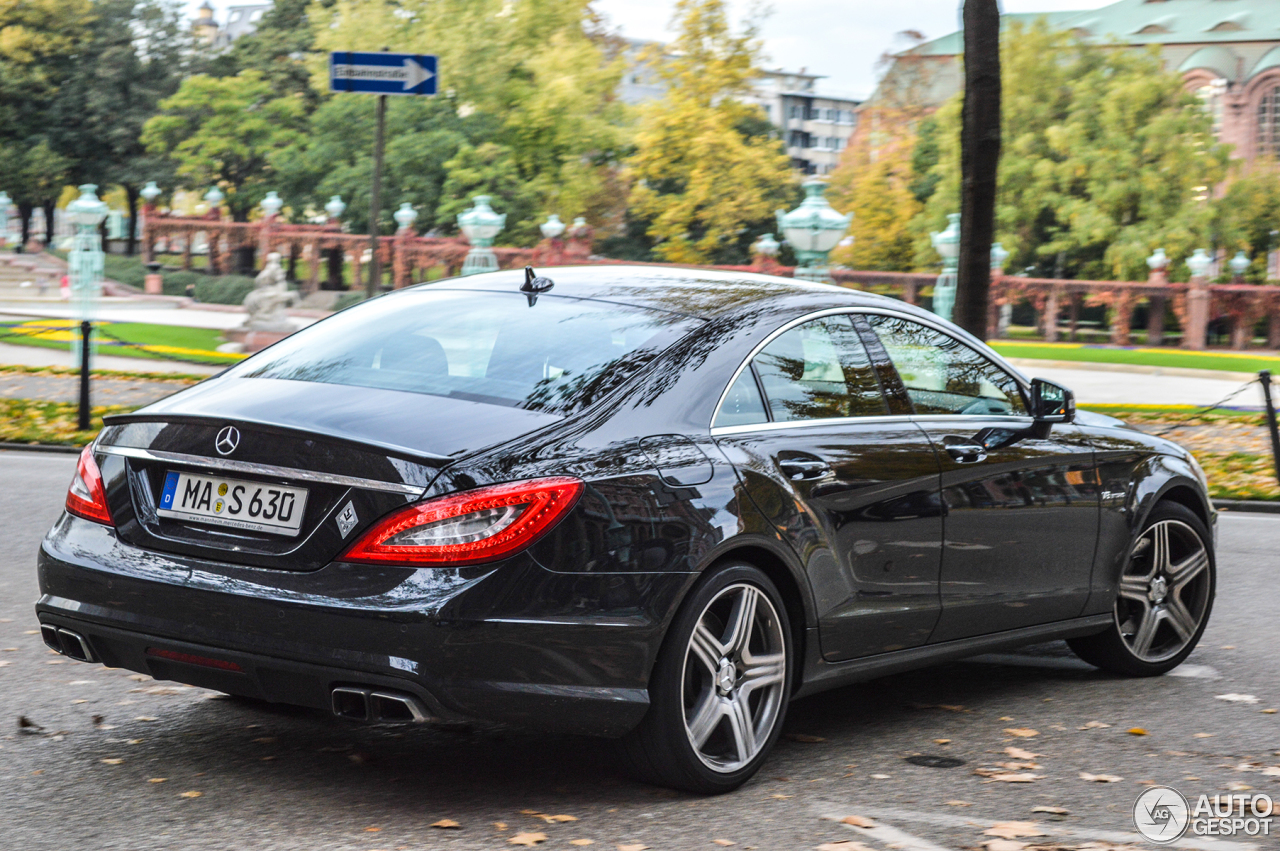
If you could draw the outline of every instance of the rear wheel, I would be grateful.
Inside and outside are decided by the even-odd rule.
[[[624,751],[636,770],[652,782],[698,793],[729,792],[746,782],[761,766],[779,735],[790,696],[794,653],[789,624],[780,594],[764,573],[749,564],[735,563],[716,568],[700,582],[675,618],[658,659],[650,684],[650,708],[640,726],[623,741]]]
[[[1163,502],[1154,507],[1145,528],[1136,541],[1120,579],[1112,625],[1102,634],[1069,640],[1070,647],[1080,658],[1102,669],[1130,676],[1150,676],[1162,674],[1182,663],[1194,649],[1207,625],[1217,584],[1211,534],[1197,515],[1179,503]]]

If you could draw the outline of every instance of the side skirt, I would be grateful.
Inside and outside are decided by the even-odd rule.
[[[857,682],[1003,649],[1049,641],[1095,634],[1107,628],[1112,622],[1112,613],[1106,613],[929,645],[835,663],[829,662],[822,658],[819,647],[817,629],[808,629],[803,684],[794,696],[798,698]]]

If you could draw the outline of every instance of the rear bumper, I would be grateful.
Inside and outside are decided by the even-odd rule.
[[[667,622],[693,577],[686,574],[560,574],[545,570],[524,555],[496,565],[454,570],[369,567],[336,563],[308,574],[222,564],[143,551],[120,542],[111,528],[64,515],[45,538],[39,554],[39,620],[83,635],[101,662],[166,679],[267,700],[330,710],[332,689],[341,686],[387,689],[412,694],[435,716],[447,720],[477,719],[564,732],[618,737],[637,725],[648,707],[647,680]],[[230,663],[217,668],[174,660],[177,653]]]

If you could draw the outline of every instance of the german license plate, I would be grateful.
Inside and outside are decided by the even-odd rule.
[[[166,476],[157,513],[163,517],[225,526],[294,537],[299,533],[308,494],[307,489],[173,471],[169,471]]]

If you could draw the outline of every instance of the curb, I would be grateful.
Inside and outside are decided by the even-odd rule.
[[[1247,500],[1215,499],[1211,502],[1215,509],[1245,513],[1280,514],[1280,501]]]
[[[1196,378],[1244,383],[1257,380],[1257,373],[1180,367],[1157,367],[1147,365],[1100,362],[1022,358],[1004,358],[1011,364],[1024,370],[1034,371],[1037,367],[1047,369],[1068,369],[1082,371],[1125,373],[1143,375]]]
[[[0,442],[0,451],[13,450],[60,454],[78,454],[83,451],[83,447],[63,445],[39,444],[30,444],[7,442]]]

